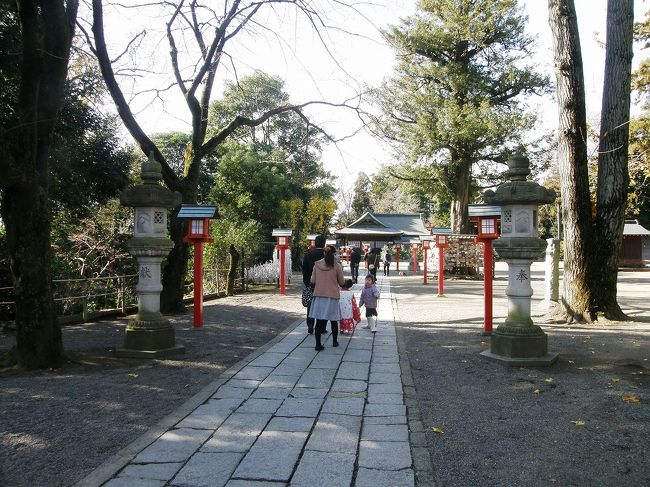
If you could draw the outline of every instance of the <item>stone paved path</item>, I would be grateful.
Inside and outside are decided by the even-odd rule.
[[[141,449],[126,449],[127,461],[112,462],[113,472],[106,475],[112,465],[104,466],[100,473],[89,477],[78,485],[130,486],[253,487],[310,486],[405,487],[414,486],[414,474],[389,281],[380,277],[379,326],[376,335],[358,326],[353,336],[339,335],[339,348],[332,348],[329,336],[323,352],[315,353],[313,336],[306,334],[304,321],[241,368],[232,371],[209,396]]]

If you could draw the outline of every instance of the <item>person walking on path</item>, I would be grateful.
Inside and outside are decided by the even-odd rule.
[[[369,274],[376,278],[377,269],[379,265],[381,260],[379,250],[378,248],[373,248],[367,255],[367,263]]]
[[[357,248],[352,248],[349,258],[351,275],[352,280],[355,285],[358,281],[359,266],[361,259],[361,254]]]
[[[383,263],[383,272],[384,276],[389,276],[391,261],[392,263],[392,255],[389,249],[387,249],[384,256]]]
[[[346,279],[340,292],[340,300],[339,304],[340,308],[340,316],[339,329],[341,334],[352,334],[355,328],[355,325],[360,322],[360,312],[354,293],[350,288],[352,287],[353,283],[352,279]]]
[[[311,279],[315,262],[324,258],[324,247],[326,240],[323,235],[317,235],[314,241],[315,248],[309,252],[304,256],[302,265],[303,279],[303,283],[305,287],[314,287],[311,283]],[[307,323],[308,333],[312,335],[314,328],[314,319],[310,317],[311,302],[307,308]]]
[[[368,274],[365,279],[365,284],[360,296],[359,307],[366,306],[366,311],[367,325],[362,326],[362,328],[370,328],[371,332],[376,333],[376,328],[377,324],[376,319],[377,315],[377,304],[380,294],[375,284],[376,280],[375,276]]]
[[[321,334],[325,331],[327,320],[331,323],[333,347],[338,347],[338,321],[340,317],[339,301],[340,297],[340,286],[344,284],[343,268],[336,258],[336,250],[332,245],[324,248],[324,259],[315,262],[310,282],[315,286],[309,316],[316,320],[314,334],[316,343],[315,350],[319,351],[324,349],[321,342]]]

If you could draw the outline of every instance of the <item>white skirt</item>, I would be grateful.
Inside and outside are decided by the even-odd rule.
[[[309,317],[320,320],[339,321],[340,319],[339,299],[324,297],[314,296],[311,303],[310,308]]]

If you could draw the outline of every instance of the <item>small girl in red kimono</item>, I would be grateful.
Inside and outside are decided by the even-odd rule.
[[[348,335],[352,334],[355,328],[355,325],[361,321],[360,311],[355,298],[354,292],[349,289],[353,286],[353,281],[350,279],[346,279],[340,292],[340,298],[339,302],[340,312],[339,329],[340,333]]]

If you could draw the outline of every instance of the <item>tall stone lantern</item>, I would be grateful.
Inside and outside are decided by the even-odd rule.
[[[136,289],[138,296],[138,312],[135,319],[129,321],[125,332],[124,347],[116,349],[116,355],[124,357],[155,358],[184,352],[184,347],[175,343],[175,331],[167,319],[160,313],[161,271],[161,261],[168,255],[174,244],[167,236],[167,223],[168,209],[180,205],[181,195],[164,187],[160,183],[162,178],[161,165],[153,159],[153,154],[141,166],[141,176],[143,183],[123,191],[120,196],[121,205],[135,208],[134,237],[126,243],[129,253],[137,259],[139,280]]]
[[[501,236],[493,242],[493,249],[498,258],[507,262],[509,270],[508,283],[506,294],[508,298],[508,317],[491,335],[491,348],[481,355],[512,365],[533,366],[551,365],[557,358],[557,354],[549,354],[547,348],[547,335],[531,320],[531,299],[532,293],[530,268],[533,261],[542,260],[546,247],[546,241],[540,238],[537,231],[538,205],[555,202],[556,193],[532,181],[527,181],[526,177],[530,174],[529,161],[524,155],[514,155],[508,161],[510,181],[499,186],[496,191],[488,190],[484,194],[486,204],[501,206]]]

